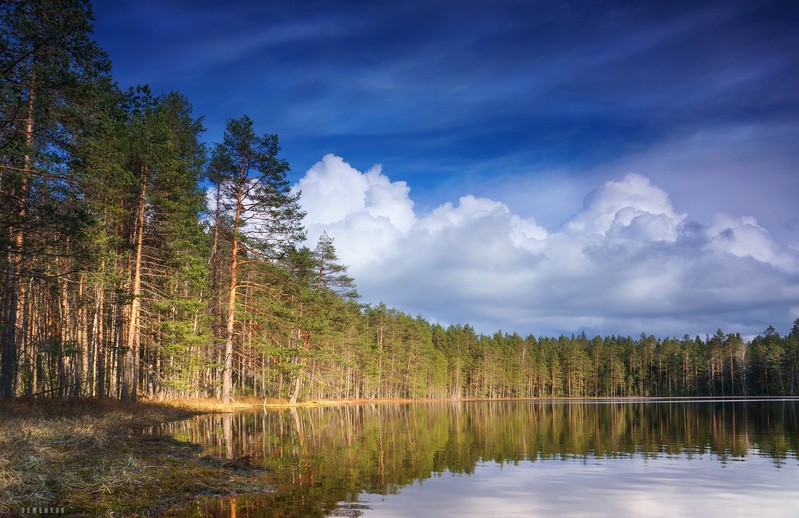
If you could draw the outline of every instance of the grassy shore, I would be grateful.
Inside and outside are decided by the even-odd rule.
[[[212,401],[194,401],[124,403],[114,400],[83,400],[51,401],[42,399],[33,401],[0,401],[0,515],[60,513],[71,516],[155,516],[182,505],[203,494],[222,495],[267,490],[260,473],[203,456],[199,446],[166,437],[136,433],[137,429],[202,413],[243,410],[263,403],[254,401],[225,405]]]

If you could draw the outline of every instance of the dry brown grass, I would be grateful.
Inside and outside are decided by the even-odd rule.
[[[228,403],[213,399],[177,399],[165,400],[159,404],[167,406],[171,408],[197,413],[215,413],[238,412],[249,410],[263,408],[263,400],[258,398],[237,398],[234,402]]]
[[[225,468],[220,462],[201,457],[199,446],[170,438],[135,433],[135,429],[210,411],[222,411],[211,405],[200,405],[145,403],[127,404],[112,400],[89,400],[67,401],[28,401],[0,402],[0,514],[16,515],[32,507],[63,508],[68,515],[98,516],[114,512],[125,516],[140,513],[160,514],[163,510],[204,493],[224,494],[259,486],[258,473],[239,473]]]
[[[49,400],[45,399],[0,401],[0,516],[21,514],[29,508],[63,508],[66,514],[78,516],[102,516],[114,512],[116,516],[159,515],[202,494],[224,494],[266,490],[263,477],[256,471],[243,471],[203,456],[199,446],[162,436],[137,433],[141,428],[198,414],[244,411],[263,408],[264,400],[256,398],[240,398],[228,405],[215,400],[193,399],[130,403],[107,399]],[[362,400],[343,401],[306,401],[296,406],[340,405],[366,403]],[[288,400],[269,399],[268,407],[290,407]]]

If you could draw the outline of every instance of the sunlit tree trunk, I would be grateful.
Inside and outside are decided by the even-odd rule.
[[[146,166],[141,166],[141,180],[137,211],[137,216],[135,228],[135,238],[132,280],[130,295],[131,299],[126,339],[125,363],[121,396],[122,400],[136,401],[137,397],[139,370],[140,326],[141,292],[141,274],[146,192],[146,177],[147,171]]]
[[[219,351],[223,314],[223,294],[221,274],[221,256],[219,250],[219,230],[222,223],[220,218],[221,208],[221,184],[218,180],[216,187],[214,221],[214,225],[211,251],[209,260],[211,265],[211,287],[213,294],[212,301],[211,315],[213,319],[212,329],[213,341],[213,346],[208,353],[209,355],[208,362],[211,363],[215,360],[220,361]],[[215,374],[219,370],[215,369],[209,373],[210,381],[219,381]],[[215,396],[220,397],[218,386],[215,384]]]
[[[239,229],[243,205],[243,183],[239,182],[236,194],[236,205],[231,242],[231,256],[228,290],[227,312],[223,376],[222,400],[227,403],[232,401],[232,376],[234,341],[235,316],[237,284],[239,261]],[[245,176],[245,167],[242,163],[241,175]]]
[[[95,290],[95,307],[92,324],[91,340],[92,342],[91,346],[94,353],[92,372],[92,378],[94,382],[94,395],[101,399],[105,397],[105,380],[104,335],[103,317],[104,307],[104,287],[102,282]],[[104,274],[105,266],[105,261],[102,260],[100,270],[101,279]]]

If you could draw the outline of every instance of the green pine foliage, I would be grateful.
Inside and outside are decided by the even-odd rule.
[[[383,305],[359,305],[355,282],[338,259],[333,237],[323,233],[313,248],[305,247],[299,196],[291,191],[276,134],[257,135],[254,122],[246,116],[228,121],[224,137],[208,154],[202,142],[202,119],[193,114],[189,100],[177,92],[155,95],[145,86],[121,93],[110,76],[108,59],[91,39],[91,8],[86,0],[30,0],[0,4],[0,107],[0,397],[216,397],[229,400],[241,395],[290,400],[405,398],[414,399],[797,395],[799,391],[799,319],[786,336],[770,327],[751,341],[721,330],[708,337],[526,336],[513,333],[478,334],[468,323],[443,326]]]

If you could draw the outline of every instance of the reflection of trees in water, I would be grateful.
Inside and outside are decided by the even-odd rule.
[[[503,463],[557,459],[581,461],[593,457],[647,457],[711,454],[723,462],[730,457],[744,457],[756,450],[780,463],[784,458],[797,456],[797,402],[628,402],[620,403],[508,402],[389,404],[296,409],[252,414],[211,416],[170,424],[167,431],[182,439],[204,444],[210,453],[224,459],[249,455],[254,464],[268,469],[275,492],[252,499],[239,497],[240,501],[260,507],[263,498],[269,499],[269,505],[293,510],[288,514],[314,515],[332,509],[339,501],[354,501],[362,491],[383,494],[394,493],[401,487],[445,472],[472,473],[481,460]]]

